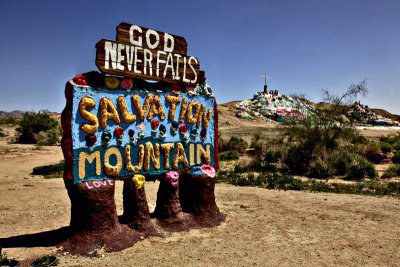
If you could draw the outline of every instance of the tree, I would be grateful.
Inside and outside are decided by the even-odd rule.
[[[304,174],[306,172],[312,160],[319,159],[323,159],[331,154],[332,151],[338,148],[340,141],[349,140],[356,134],[355,129],[352,124],[343,124],[339,125],[335,122],[343,111],[343,106],[349,104],[360,95],[365,96],[368,92],[366,85],[366,79],[357,84],[351,84],[349,88],[342,94],[334,94],[325,89],[322,90],[323,96],[323,101],[328,103],[332,106],[329,109],[321,111],[314,116],[309,116],[303,121],[298,123],[294,122],[290,122],[285,131],[290,141],[294,142],[295,145],[289,149],[285,162],[288,166],[291,172]]]

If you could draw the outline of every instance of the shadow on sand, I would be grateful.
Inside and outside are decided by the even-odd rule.
[[[46,247],[55,246],[59,244],[67,238],[70,232],[68,227],[62,227],[62,228],[54,230],[43,232],[32,234],[21,235],[4,238],[0,238],[0,247],[6,248],[25,247]]]

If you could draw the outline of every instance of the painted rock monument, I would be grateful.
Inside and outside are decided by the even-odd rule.
[[[61,244],[65,250],[75,253],[85,254],[102,247],[109,251],[121,250],[132,245],[144,237],[154,235],[162,236],[165,232],[186,230],[193,228],[217,226],[226,219],[216,206],[214,193],[215,173],[218,168],[218,109],[211,89],[205,82],[205,73],[199,70],[200,66],[198,59],[187,55],[187,46],[185,38],[121,22],[117,29],[117,41],[102,40],[97,43],[96,64],[102,73],[94,71],[78,75],[68,81],[65,88],[66,106],[62,114],[63,139],[62,146],[66,163],[64,180],[71,202],[70,233],[68,239]],[[145,192],[145,180],[160,179],[160,184],[155,211],[150,215]],[[114,197],[116,179],[124,182],[123,197],[124,214],[118,219]]]

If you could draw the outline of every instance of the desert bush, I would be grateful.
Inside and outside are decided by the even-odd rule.
[[[398,141],[394,143],[392,147],[393,147],[394,150],[399,151],[400,151],[400,141]]]
[[[254,148],[256,147],[258,143],[260,143],[263,138],[262,132],[258,131],[253,133],[252,132],[251,141],[250,147]]]
[[[397,151],[393,157],[392,160],[393,163],[400,163],[400,151]]]
[[[360,181],[364,179],[366,177],[368,177],[372,179],[376,177],[377,176],[377,172],[374,165],[366,159],[357,155],[353,155],[353,162],[348,172],[347,173],[347,177],[345,177],[349,180],[353,180]]]
[[[8,135],[4,133],[2,128],[0,128],[0,137],[5,137]]]
[[[400,164],[396,164],[392,166],[391,166],[383,173],[382,178],[384,179],[393,177],[398,176],[400,176]]]
[[[30,143],[34,144],[38,143],[42,145],[50,145],[54,144],[59,141],[62,134],[61,128],[58,122],[50,117],[47,113],[40,112],[38,113],[25,113],[23,119],[19,123],[20,127],[16,129],[20,134],[18,141],[21,143]]]
[[[384,155],[380,154],[381,152],[381,148],[379,144],[375,142],[370,142],[366,145],[362,145],[358,147],[359,149],[356,153],[362,156],[368,160],[369,161],[375,163],[379,163],[384,159]]]
[[[353,162],[353,157],[350,153],[346,152],[339,152],[337,153],[336,153],[332,159],[333,159],[333,164],[335,171],[337,175],[345,175],[349,170]]]
[[[270,189],[274,189],[293,190],[303,190],[305,189],[305,185],[300,179],[296,179],[289,175],[284,175],[276,173],[271,173],[267,174],[264,174],[262,178],[265,180],[265,188]]]
[[[332,177],[334,173],[334,170],[331,164],[328,162],[323,161],[319,159],[317,159],[310,164],[308,171],[308,176],[314,178],[320,178],[320,179]]]
[[[244,151],[247,147],[248,146],[247,142],[243,139],[236,136],[232,136],[227,143],[223,138],[219,136],[219,151],[222,152],[226,151],[230,151],[234,150],[240,152],[238,153],[243,153]]]
[[[363,137],[365,136],[359,135],[355,135],[352,139],[351,143],[354,144],[367,144],[368,142],[367,138]]]
[[[247,168],[245,166],[238,164],[240,165],[236,165],[234,168],[234,172],[237,173],[242,173],[247,171]]]
[[[0,121],[0,125],[17,125],[19,122],[21,120],[14,117],[10,117],[8,118],[1,118]]]
[[[264,160],[268,162],[274,163],[278,162],[281,157],[282,159],[282,152],[281,150],[269,149],[268,149],[265,154]]]
[[[380,147],[382,152],[384,153],[388,153],[392,152],[392,145],[390,143],[386,142],[380,142]]]
[[[260,157],[256,156],[249,162],[250,163],[246,166],[246,170],[250,171],[267,172],[275,172],[277,171],[277,167],[269,162],[263,161]]]
[[[238,160],[239,158],[239,153],[236,151],[227,151],[225,152],[219,153],[219,160],[224,161],[234,160]]]

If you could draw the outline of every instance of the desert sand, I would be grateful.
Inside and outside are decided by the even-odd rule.
[[[33,258],[49,254],[57,255],[60,260],[60,266],[183,266],[250,266],[393,266],[400,265],[400,202],[397,198],[286,191],[277,191],[251,187],[239,187],[223,184],[216,184],[216,201],[221,211],[227,215],[227,221],[218,227],[193,230],[168,234],[164,238],[152,237],[139,242],[132,247],[119,252],[105,253],[100,250],[94,257],[70,255],[59,251],[55,246],[57,242],[57,233],[69,224],[70,204],[62,178],[48,179],[30,174],[34,167],[57,163],[63,158],[60,147],[44,147],[40,150],[35,150],[35,146],[14,144],[4,141],[0,141],[0,242],[4,244],[8,257],[20,260],[23,266],[27,266]],[[158,183],[146,182],[146,190],[150,209],[154,209]],[[122,182],[117,182],[116,199],[119,214],[122,214]]]

